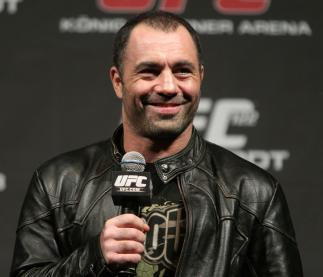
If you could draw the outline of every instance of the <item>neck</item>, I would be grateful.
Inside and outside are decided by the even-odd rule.
[[[124,148],[125,152],[136,151],[142,154],[145,158],[147,163],[151,163],[157,160],[173,155],[177,153],[186,147],[191,137],[192,131],[192,124],[190,124],[179,136],[174,139],[163,139],[157,140],[141,136],[137,133],[132,130],[126,125],[123,126],[124,130]]]

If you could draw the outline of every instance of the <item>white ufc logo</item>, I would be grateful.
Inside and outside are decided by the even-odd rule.
[[[7,7],[7,12],[10,14],[15,14],[17,12],[18,8],[18,3],[24,1],[22,0],[0,0],[0,12],[1,12],[5,10],[5,7]]]
[[[251,100],[242,98],[232,99],[221,99],[213,103],[213,100],[209,98],[202,98],[199,105],[198,114],[193,121],[198,130],[205,130],[205,139],[230,149],[240,149],[246,146],[247,142],[247,136],[242,134],[229,134],[228,131],[230,126],[243,127],[254,127],[257,123],[259,117],[259,113],[255,108],[254,104]]]
[[[148,185],[144,182],[147,181],[147,177],[146,176],[130,175],[118,175],[114,184],[115,187],[131,187],[132,184],[135,184],[135,187],[142,188],[147,186]]]
[[[7,187],[6,182],[6,175],[0,172],[0,192],[4,191],[6,188]]]

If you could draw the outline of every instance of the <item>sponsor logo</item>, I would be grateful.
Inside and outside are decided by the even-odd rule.
[[[116,33],[126,22],[126,18],[92,18],[86,15],[81,15],[75,18],[61,18],[59,22],[59,31],[62,33],[77,33],[81,34],[92,33]]]
[[[284,163],[290,156],[290,152],[284,149],[280,150],[247,149],[248,137],[245,133],[231,133],[230,129],[235,128],[235,130],[239,130],[239,128],[253,128],[257,125],[260,115],[253,102],[249,99],[240,98],[234,99],[226,99],[226,98],[215,101],[209,98],[202,98],[196,115],[194,119],[194,124],[199,131],[204,134],[205,139],[222,146],[234,152],[238,155],[256,164],[265,169],[271,169],[277,171],[283,171]]]
[[[215,12],[232,16],[231,18],[223,18],[219,19],[209,18],[186,18],[199,34],[208,35],[268,36],[278,37],[283,36],[297,37],[304,36],[310,37],[313,33],[311,26],[306,20],[278,20],[272,19],[268,20],[260,19],[251,20],[247,18],[239,20],[230,19],[235,15],[253,16],[264,13],[269,9],[271,0],[209,0],[213,5]],[[158,9],[178,13],[183,13],[187,6],[187,0],[125,0],[121,1],[117,0],[96,0],[98,8],[105,13],[116,15],[119,14],[127,14],[143,12],[150,10]],[[59,31],[62,33],[77,33],[81,34],[92,33],[116,33],[120,28],[126,22],[126,18],[121,17],[99,18],[88,16],[90,15],[82,14],[76,17],[64,18],[59,19]],[[201,2],[201,5],[206,4]]]
[[[146,187],[147,185],[148,178],[146,176],[138,175],[118,175],[116,179],[114,184],[114,188],[115,187],[119,188],[119,191],[133,191],[138,192],[142,191],[141,189]]]
[[[100,9],[105,12],[112,13],[136,13],[145,12],[151,10],[155,8],[175,13],[183,13],[185,10],[187,2],[186,0],[122,0],[124,1],[116,0],[97,0],[97,4]],[[251,15],[264,13],[268,8],[270,4],[270,0],[213,0],[213,6],[215,10],[221,13],[228,14],[247,14]]]
[[[124,1],[116,0],[97,0],[98,7],[104,12],[113,13],[136,13],[145,12],[153,9],[156,7],[161,10],[176,13],[181,13],[185,10],[186,4],[186,0],[157,0],[159,1],[153,0],[122,0]]]
[[[250,36],[262,36],[281,37],[285,36],[294,37],[311,37],[313,33],[311,26],[307,21],[283,20],[243,20],[237,23],[232,20],[226,19],[187,19],[198,33],[202,35],[227,35]],[[119,17],[113,18],[95,18],[85,15],[81,15],[77,17],[65,18],[61,18],[59,22],[59,31],[62,33],[76,33],[80,34],[95,33],[99,33],[106,34],[108,33],[115,34],[125,23],[127,19]]]
[[[269,7],[270,3],[270,0],[215,0],[214,3],[214,7],[220,12],[226,14],[246,14],[250,15],[257,14],[261,14],[267,11]]]
[[[152,191],[150,174],[147,172],[123,172],[117,171],[112,173],[114,182],[112,188],[112,195],[113,201],[115,205],[122,205],[126,206],[130,203],[137,203],[144,206],[151,204],[151,193]]]
[[[0,13],[3,12],[7,12],[9,14],[13,14],[17,13],[18,9],[18,4],[24,0],[0,0]]]
[[[248,20],[244,20],[239,23],[236,29],[236,33],[239,35],[255,35],[278,36],[289,36],[293,37],[304,36],[312,36],[312,30],[310,24],[306,21],[300,20],[302,21],[289,20],[291,21],[283,20],[256,20],[252,21]]]
[[[6,180],[6,176],[5,174],[0,172],[0,192],[2,192],[6,190],[7,186]]]

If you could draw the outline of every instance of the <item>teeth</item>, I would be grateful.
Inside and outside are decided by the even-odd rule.
[[[151,104],[155,106],[168,107],[172,107],[180,105],[178,104],[165,104],[160,103],[156,104]]]

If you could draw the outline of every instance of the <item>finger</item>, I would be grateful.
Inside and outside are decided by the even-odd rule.
[[[144,245],[141,243],[134,241],[118,241],[110,240],[103,244],[103,251],[107,253],[129,254],[142,254],[144,251]]]
[[[118,241],[118,249],[116,252],[116,253],[123,254],[142,254],[144,251],[144,245],[141,243],[134,241]]]
[[[123,214],[108,220],[109,224],[116,226],[120,228],[128,228],[126,227],[134,228],[138,229],[138,230],[147,232],[149,229],[149,227],[142,219],[135,215],[131,214]]]
[[[116,228],[113,233],[107,234],[107,236],[116,240],[131,240],[136,241],[142,243],[144,243],[146,237],[145,234],[137,229],[133,228]]]
[[[126,254],[110,253],[107,258],[109,264],[126,264],[130,263],[131,264],[135,264],[139,263],[141,259],[141,255],[139,254]]]

